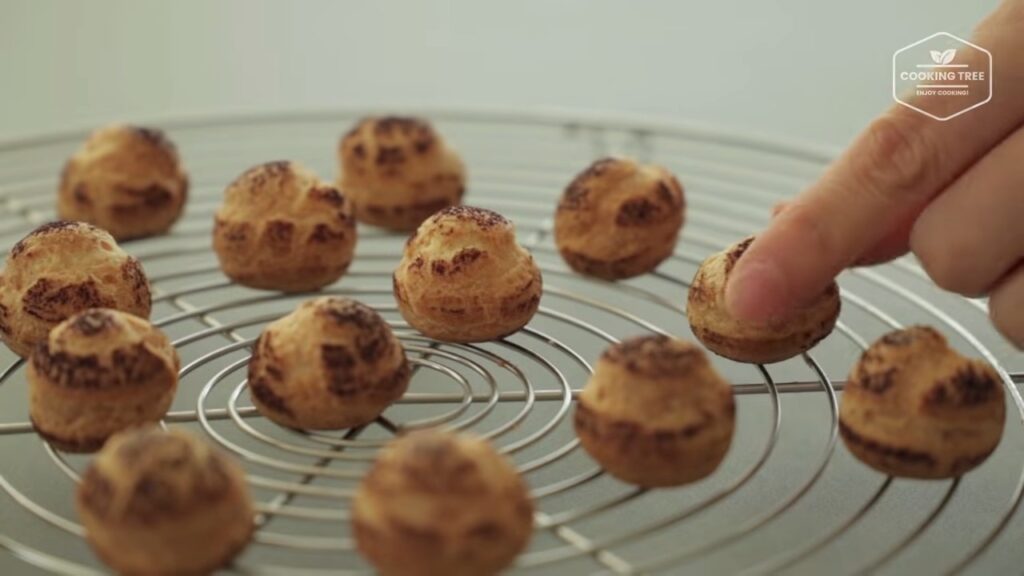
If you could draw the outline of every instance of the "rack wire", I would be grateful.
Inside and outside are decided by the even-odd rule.
[[[543,270],[546,288],[538,315],[526,329],[499,342],[471,345],[437,343],[411,330],[396,312],[389,281],[405,238],[362,226],[354,267],[325,292],[355,297],[378,309],[402,339],[416,372],[407,395],[370,426],[336,433],[290,431],[263,420],[249,402],[244,375],[251,344],[264,325],[288,312],[307,295],[284,295],[235,287],[223,277],[210,250],[211,219],[226,183],[251,164],[279,158],[296,159],[333,179],[336,138],[365,112],[356,110],[163,122],[182,153],[194,187],[185,216],[169,236],[126,243],[124,248],[141,258],[154,287],[154,321],[170,334],[183,359],[179,392],[166,424],[196,429],[245,463],[259,512],[254,542],[231,570],[243,574],[361,574],[370,571],[355,552],[347,521],[353,490],[382,445],[400,430],[440,424],[483,434],[513,459],[530,484],[538,507],[534,539],[513,570],[529,574],[703,574],[1020,573],[1021,499],[1024,492],[1024,403],[1018,391],[1024,360],[989,327],[984,300],[964,300],[936,290],[913,260],[848,272],[840,280],[844,309],[835,333],[804,357],[769,366],[747,366],[715,357],[716,367],[736,385],[739,427],[729,456],[712,478],[684,488],[648,491],[624,485],[605,475],[580,449],[570,426],[572,403],[602,348],[632,334],[655,332],[692,338],[684,316],[687,283],[704,257],[764,225],[771,204],[812,181],[830,155],[807,146],[658,121],[597,115],[435,109],[422,111],[463,152],[471,172],[467,201],[508,215]],[[883,477],[853,460],[837,441],[837,406],[845,374],[866,345],[886,330],[913,323],[935,324],[959,349],[995,364],[1006,384],[1010,412],[1002,444],[986,464],[962,479],[939,482],[906,481]],[[556,197],[572,176],[595,158],[620,153],[668,166],[686,186],[687,224],[675,255],[651,276],[610,284],[573,275],[560,260],[550,235]],[[4,350],[0,392],[0,573],[96,574],[103,571],[86,546],[73,509],[73,488],[89,458],[56,452],[36,436],[28,422],[23,363]],[[78,132],[0,144],[0,245],[9,246],[34,226],[51,219],[59,167],[86,134]]]

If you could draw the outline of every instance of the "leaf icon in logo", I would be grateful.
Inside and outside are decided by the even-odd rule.
[[[954,59],[957,51],[956,49],[948,49],[941,54],[941,64],[947,64],[951,63]]]
[[[934,63],[938,64],[942,64],[943,53],[939,51],[935,50],[931,50],[930,53],[932,59]]]

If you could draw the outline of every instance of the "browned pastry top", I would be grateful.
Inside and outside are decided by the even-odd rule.
[[[66,170],[73,165],[83,168],[87,167],[91,174],[101,179],[105,176],[117,179],[123,187],[131,188],[132,184],[158,186],[164,180],[169,180],[174,184],[178,185],[187,178],[180,165],[180,158],[176,147],[160,129],[127,125],[115,124],[94,131],[72,158]]]
[[[902,414],[908,406],[921,414],[939,418],[969,420],[976,417],[976,409],[988,410],[1003,397],[1002,385],[995,370],[985,362],[961,356],[950,348],[945,338],[933,328],[926,326],[914,326],[887,334],[865,351],[851,373],[847,385],[847,392],[876,399],[876,410],[884,415],[893,409],[893,415]]]
[[[153,376],[163,373],[175,375],[180,367],[178,355],[165,335],[146,321],[133,315],[109,309],[90,309],[70,317],[52,329],[47,340],[38,345],[31,359],[35,372],[53,385],[70,388],[93,389],[139,386],[151,381]]]
[[[461,172],[461,163],[452,157],[446,143],[427,120],[411,117],[388,116],[365,118],[343,136],[339,144],[339,151],[347,177],[357,181],[384,179],[400,180],[411,179],[445,166],[456,171]]]
[[[318,227],[324,228],[326,233],[334,232],[336,228],[347,228],[350,220],[349,208],[344,194],[332,185],[321,182],[310,170],[297,163],[285,161],[274,161],[255,166],[245,171],[226,188],[224,203],[217,213],[217,221],[234,223],[247,222],[253,229],[263,225],[273,234],[280,236],[291,235],[298,228],[309,228],[306,233],[314,233]]]
[[[500,214],[484,209],[467,206],[453,206],[437,213],[424,222],[406,243],[403,260],[398,269],[399,278],[424,277],[440,290],[454,290],[461,286],[472,289],[491,283],[500,287],[507,275],[519,273],[526,262],[532,260],[528,253],[517,244],[512,223]]]
[[[731,417],[734,410],[731,386],[717,374],[702,350],[691,343],[661,335],[645,335],[631,338],[609,347],[600,359],[592,377],[580,397],[580,403],[613,419],[633,421],[648,429],[682,429],[694,426],[710,426],[723,415]]]

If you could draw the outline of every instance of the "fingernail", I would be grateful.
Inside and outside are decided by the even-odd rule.
[[[756,323],[764,323],[783,315],[785,311],[784,304],[787,294],[786,279],[779,268],[770,262],[760,261],[745,261],[741,260],[731,275],[726,286],[725,301],[726,307],[730,315],[739,320]]]

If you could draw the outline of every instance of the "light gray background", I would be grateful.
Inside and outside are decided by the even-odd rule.
[[[684,2],[665,0],[647,2],[598,0],[495,2],[465,0],[453,2],[387,1],[116,1],[0,0],[0,138],[117,120],[228,112],[328,108],[346,105],[419,105],[581,108],[651,113],[749,132],[780,135],[831,145],[845,144],[861,126],[890,103],[890,60],[893,50],[938,30],[964,35],[997,3],[993,0],[947,1],[864,0],[855,2],[809,0]]]

